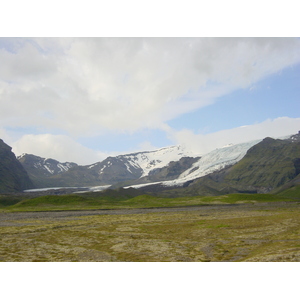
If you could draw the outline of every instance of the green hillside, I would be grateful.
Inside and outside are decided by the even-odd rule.
[[[300,172],[300,143],[294,143],[284,140],[275,140],[270,138],[266,138],[260,143],[252,147],[241,161],[231,168],[230,172],[225,176],[224,181],[225,183],[251,186],[264,188],[271,190],[282,185],[296,177]]]

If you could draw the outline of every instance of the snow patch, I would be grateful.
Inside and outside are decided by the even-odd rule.
[[[130,169],[130,168],[126,162],[125,165],[127,169],[131,174],[132,172]]]
[[[105,165],[100,169],[99,174],[102,174],[104,169],[106,168],[106,165]]]
[[[42,166],[50,173],[53,174],[54,172],[54,171],[50,169],[47,165]]]
[[[98,163],[96,163],[91,165],[87,168],[90,169],[96,166]]]
[[[61,164],[57,164],[57,166],[60,170],[60,172],[63,172],[68,171],[69,167]]]

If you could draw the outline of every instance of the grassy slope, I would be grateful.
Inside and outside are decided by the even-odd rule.
[[[300,185],[296,185],[298,186],[293,186],[283,191],[278,194],[280,196],[294,199],[298,199],[299,201],[300,197]]]
[[[280,140],[276,140],[269,138],[267,138],[260,143],[252,147],[241,161],[235,165],[225,177],[225,183],[237,183],[241,185],[257,186],[269,188],[276,188],[284,184],[295,177],[300,170],[297,170],[296,161],[299,160],[300,150],[300,143],[291,143],[287,141]]]

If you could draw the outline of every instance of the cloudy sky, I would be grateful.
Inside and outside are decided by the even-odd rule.
[[[229,143],[237,143],[269,136],[278,137],[296,133],[300,130],[300,38],[0,38],[0,138],[13,147],[14,154],[30,153],[63,161],[72,161],[82,164],[89,164],[104,159],[109,155],[154,149],[181,143],[196,153],[201,154]]]

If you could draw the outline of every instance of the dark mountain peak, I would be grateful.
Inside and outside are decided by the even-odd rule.
[[[25,189],[34,188],[33,184],[29,178],[27,173],[12,151],[11,152],[12,148],[8,145],[0,138],[0,192],[10,192],[21,191]]]
[[[262,142],[267,143],[271,143],[275,141],[276,140],[270,137],[265,137],[267,138],[264,138]]]
[[[25,153],[17,157],[18,160],[22,162],[29,161],[34,161],[42,159],[41,157],[31,154],[29,154]]]
[[[1,138],[0,141],[0,149],[1,153],[0,154],[5,151],[11,151],[12,149],[12,147],[11,147],[5,143]]]

